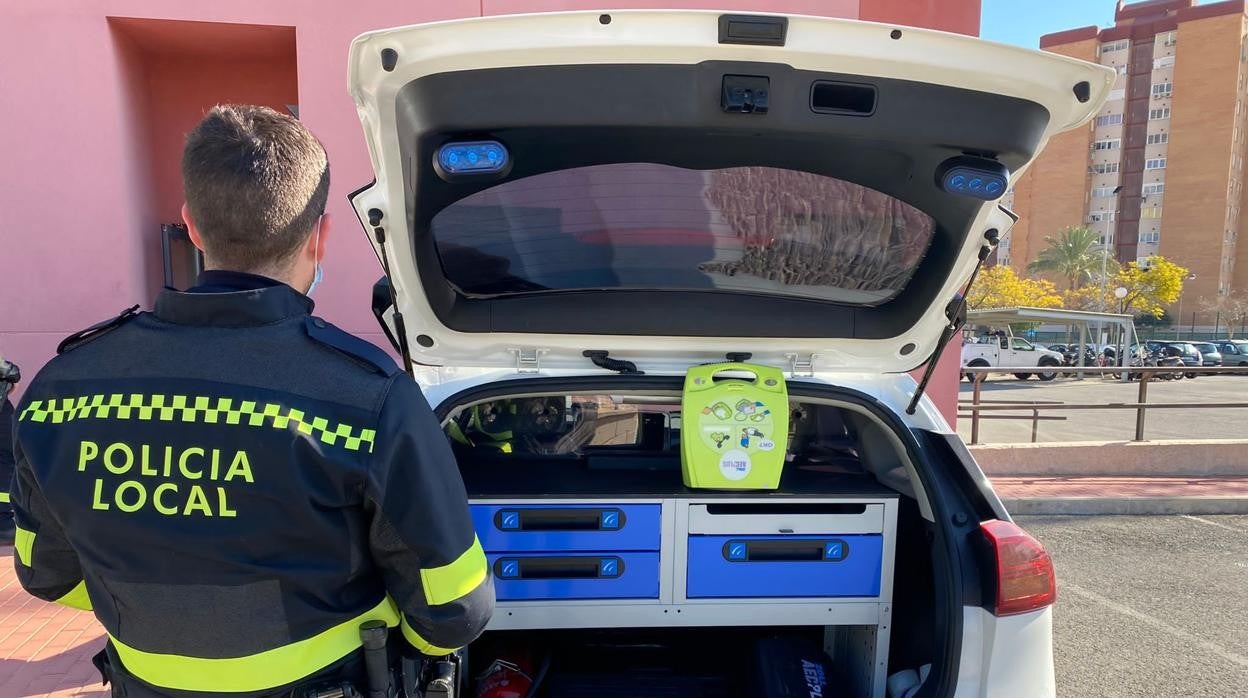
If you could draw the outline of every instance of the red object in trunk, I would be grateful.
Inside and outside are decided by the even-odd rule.
[[[531,656],[527,653],[517,653],[509,657],[496,659],[478,679],[477,684],[476,698],[524,698],[532,686],[532,676],[533,665]]]

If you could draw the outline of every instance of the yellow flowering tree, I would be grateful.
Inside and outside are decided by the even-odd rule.
[[[999,308],[1024,306],[1028,307],[1051,308],[1062,307],[1063,303],[1053,282],[1043,279],[1020,278],[1010,266],[996,265],[982,270],[967,295],[968,307],[972,309],[983,308]]]
[[[1111,279],[1106,291],[1111,292],[1120,287],[1127,289],[1127,295],[1121,300],[1115,298],[1105,307],[1112,307],[1116,304],[1119,312],[1150,315],[1159,319],[1164,315],[1166,307],[1175,303],[1182,292],[1183,284],[1189,273],[1188,269],[1159,256],[1152,256],[1143,267],[1135,261],[1125,264]]]
[[[1162,318],[1166,307],[1176,302],[1182,291],[1184,279],[1189,275],[1187,269],[1160,256],[1153,256],[1142,266],[1135,261],[1122,266],[1112,259],[1107,266],[1108,275],[1104,282],[1097,282],[1077,288],[1064,290],[1061,294],[1064,307],[1077,310],[1126,313]],[[1115,296],[1115,290],[1120,287],[1127,289],[1127,295],[1121,300]]]
[[[1062,292],[1063,307],[1074,310],[1095,311],[1102,311],[1115,308],[1118,301],[1113,297],[1112,289],[1107,289],[1099,285],[1086,285],[1076,289],[1068,289]]]

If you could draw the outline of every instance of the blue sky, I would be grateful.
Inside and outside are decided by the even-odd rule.
[[[1112,26],[1116,0],[982,0],[982,13],[981,36],[985,39],[1022,46],[1028,48],[1038,48],[1040,35],[1089,25]]]

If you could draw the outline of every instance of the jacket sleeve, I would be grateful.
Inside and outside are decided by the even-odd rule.
[[[416,383],[404,374],[396,377],[382,408],[366,489],[365,505],[370,517],[369,545],[374,562],[380,567],[387,590],[402,613],[401,630],[410,644],[426,655],[446,655],[479,637],[494,610],[494,589],[487,561],[472,524],[464,485],[447,439]]]
[[[10,492],[16,525],[14,563],[18,580],[26,591],[39,598],[82,610],[91,610],[78,557],[39,487],[30,464],[23,452],[20,441],[14,433],[15,470]]]
[[[12,403],[4,393],[7,385],[0,381],[0,518],[7,516],[12,509],[10,492],[14,476],[14,465],[15,461],[12,448],[13,428],[16,424]]]

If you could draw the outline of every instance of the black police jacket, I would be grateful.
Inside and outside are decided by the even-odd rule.
[[[15,564],[21,585],[40,598],[92,610],[109,634],[108,655],[122,680],[173,695],[185,692],[269,695],[358,654],[360,623],[381,618],[417,649],[435,656],[465,645],[481,632],[493,609],[494,595],[486,558],[473,530],[463,484],[443,431],[416,384],[383,351],[311,315],[312,301],[282,283],[230,293],[162,292],[152,313],[126,314],[74,339],[34,378],[17,409],[13,500],[17,529]]]

